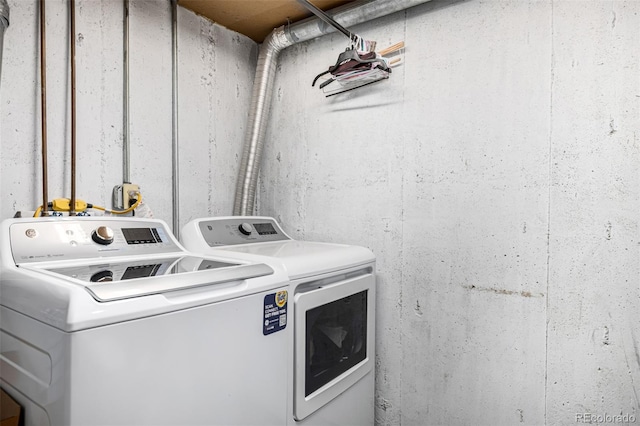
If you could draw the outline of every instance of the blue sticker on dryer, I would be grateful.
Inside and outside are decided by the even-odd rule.
[[[263,334],[268,335],[284,329],[287,323],[287,311],[288,291],[278,291],[278,292],[266,295],[264,298],[263,325]]]

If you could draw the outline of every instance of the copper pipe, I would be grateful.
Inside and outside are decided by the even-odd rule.
[[[41,89],[41,120],[42,142],[41,150],[42,152],[42,193],[43,199],[41,216],[48,216],[48,181],[47,150],[47,115],[46,92],[46,28],[45,5],[45,0],[40,0],[40,54],[41,58],[40,65]]]
[[[75,25],[75,0],[70,0],[70,30],[71,34],[70,38],[71,42],[71,98],[71,192],[69,216],[75,216],[76,214],[75,208],[76,200],[76,70]]]

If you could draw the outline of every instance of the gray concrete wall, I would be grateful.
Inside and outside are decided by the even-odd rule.
[[[640,376],[640,305],[638,212],[640,208],[640,2],[581,1],[435,2],[355,28],[357,32],[383,46],[406,40],[405,64],[394,70],[390,80],[329,99],[310,86],[313,76],[331,65],[346,45],[342,35],[327,36],[286,50],[281,57],[259,191],[259,213],[276,216],[296,238],[367,245],[379,256],[376,419],[379,425],[448,425],[575,424],[577,414],[631,414],[640,422],[639,390]],[[256,57],[255,43],[181,9],[180,14],[180,66],[181,220],[230,212]],[[111,188],[122,180],[122,18],[120,1],[78,0],[78,197],[94,203],[110,205]],[[131,81],[132,179],[139,184],[155,215],[171,223],[171,87],[170,14],[167,2],[133,0],[131,26]],[[40,202],[38,33],[36,0],[11,0],[11,26],[6,34],[0,103],[0,218],[11,217],[16,210],[33,210]],[[64,0],[48,0],[50,198],[69,196],[69,138],[66,6]]]
[[[256,43],[179,7],[179,129],[180,151],[180,219],[183,224],[192,218],[231,212],[238,164],[237,157],[241,149],[257,54]],[[110,208],[112,186],[122,183],[123,99],[123,2],[108,0],[78,0],[76,8],[77,48],[77,198]],[[171,174],[172,106],[171,70],[171,17],[169,1],[132,0],[130,14],[130,82],[131,180],[140,185],[144,198],[156,217],[172,222]],[[10,0],[11,24],[5,35],[4,64],[2,72],[0,119],[0,219],[12,217],[16,210],[32,211],[42,203],[41,186],[39,37],[38,2],[34,0]],[[66,0],[47,0],[48,127],[50,199],[70,197],[70,107],[68,59],[68,13]]]
[[[347,44],[343,35],[332,35],[290,48],[281,57],[260,185],[258,213],[277,217],[296,238],[365,245],[378,255],[377,385],[376,420],[378,425],[548,425],[576,424],[576,414],[610,415],[631,414],[640,422],[640,295],[638,215],[640,207],[640,1],[495,1],[435,2],[354,28],[356,32],[384,47],[405,39],[407,46],[404,65],[394,70],[389,81],[327,99],[310,83],[315,75],[331,65]]]
[[[553,64],[550,190],[551,212],[549,249],[547,406],[549,419],[559,421],[570,417],[573,412],[617,415],[632,412],[640,424],[640,237],[639,233],[640,203],[640,1],[624,2],[591,2],[580,5],[579,14],[574,3],[554,3]]]

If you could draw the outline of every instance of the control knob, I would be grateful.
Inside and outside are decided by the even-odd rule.
[[[114,234],[111,228],[104,226],[100,226],[92,232],[92,238],[94,242],[104,245],[108,245],[112,243],[114,239]]]
[[[250,236],[252,232],[252,228],[250,224],[248,223],[241,223],[238,228],[241,233],[248,236],[249,234]]]
[[[96,273],[90,278],[90,282],[99,282],[97,283],[106,282],[112,282],[113,280],[113,272],[109,270],[103,270]]]

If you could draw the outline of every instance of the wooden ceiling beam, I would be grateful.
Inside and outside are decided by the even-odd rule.
[[[290,22],[291,23],[310,17],[311,13],[294,0],[179,0],[178,4],[199,14],[218,24],[247,36],[260,44],[273,29]],[[325,11],[348,3],[353,0],[313,0],[313,4]]]

